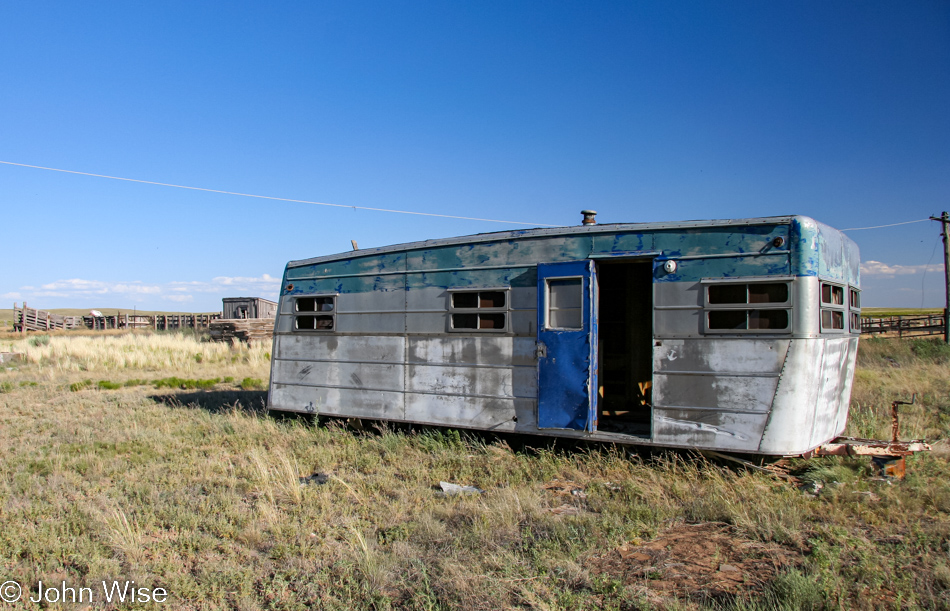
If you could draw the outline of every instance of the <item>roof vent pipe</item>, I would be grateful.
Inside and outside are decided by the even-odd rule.
[[[582,225],[595,225],[596,223],[595,217],[598,212],[591,210],[582,210],[581,213],[583,217]]]

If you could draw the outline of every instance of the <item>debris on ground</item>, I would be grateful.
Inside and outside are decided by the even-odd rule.
[[[438,492],[443,496],[451,496],[475,494],[481,494],[485,491],[474,486],[460,485],[448,482],[440,481],[439,485],[442,490]]]
[[[582,499],[588,498],[583,488],[570,480],[561,480],[555,479],[545,485],[541,488],[560,496],[571,496]]]
[[[816,496],[820,493],[824,486],[822,482],[816,480],[814,481],[809,481],[802,483],[799,487],[800,490],[807,495]]]
[[[312,485],[322,485],[328,482],[330,477],[329,474],[317,472],[305,477],[300,477],[299,482],[301,486]]]
[[[563,504],[557,507],[549,508],[546,511],[555,515],[565,515],[572,516],[581,514],[581,509],[578,507],[566,504]]]
[[[685,594],[692,598],[706,599],[757,591],[774,578],[782,568],[800,565],[803,559],[802,551],[777,544],[768,544],[744,538],[731,526],[720,523],[700,523],[674,526],[647,543],[636,541],[625,544],[588,561],[588,566],[592,573],[608,575],[642,591],[649,597],[681,597]]]

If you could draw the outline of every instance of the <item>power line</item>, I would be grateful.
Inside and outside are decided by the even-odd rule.
[[[463,220],[488,222],[531,226],[536,227],[559,227],[557,225],[501,220],[411,211],[346,205],[261,195],[235,192],[206,188],[180,185],[137,179],[104,175],[78,171],[25,164],[0,160],[1,164],[66,173],[123,181],[214,193],[278,201],[361,210],[405,214]]]
[[[916,223],[927,221],[932,219],[927,219],[915,220],[883,225],[867,227],[853,228],[843,229],[839,231],[850,231],[863,230],[883,228]]]

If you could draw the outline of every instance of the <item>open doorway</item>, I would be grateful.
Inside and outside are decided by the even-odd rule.
[[[653,286],[653,265],[651,259],[634,261],[598,262],[597,272],[599,301],[598,306],[598,430],[623,433],[645,437],[651,437],[652,408]]]

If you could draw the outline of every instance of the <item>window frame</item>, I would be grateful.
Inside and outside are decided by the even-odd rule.
[[[849,304],[850,298],[849,285],[839,283],[832,281],[819,279],[818,304],[819,308],[819,330],[821,334],[842,335],[850,333],[850,313]],[[842,298],[840,304],[824,301],[824,288],[826,285],[832,288],[832,292],[835,288],[842,290]],[[834,313],[839,313],[842,317],[842,329],[824,327],[824,313],[829,312],[833,318]]]
[[[291,328],[292,332],[297,333],[305,333],[328,334],[338,332],[338,299],[339,293],[314,293],[316,294],[294,295],[292,299],[291,308],[292,321]],[[332,298],[333,308],[330,312],[322,311],[300,311],[298,308],[298,301],[306,299],[324,299],[326,298]],[[332,322],[332,328],[328,329],[308,328],[298,328],[297,323],[298,318],[309,317],[315,318],[318,316],[326,316],[331,318]]]
[[[705,278],[701,279],[703,308],[702,312],[702,330],[703,334],[720,335],[787,335],[793,333],[794,319],[793,315],[795,300],[796,284],[793,277],[787,276],[776,276],[774,277],[759,277]],[[769,311],[781,310],[786,312],[788,324],[786,328],[760,329],[756,328],[736,329],[727,329],[711,328],[709,321],[709,313],[723,311],[746,311],[746,324],[748,325],[750,311]],[[785,284],[788,290],[787,299],[782,302],[768,302],[758,303],[749,301],[748,286],[757,284]],[[746,303],[711,303],[709,296],[709,287],[722,285],[746,285]]]
[[[482,287],[478,288],[466,287],[447,288],[447,309],[446,326],[449,333],[503,334],[509,333],[511,326],[511,286],[505,287]],[[477,295],[481,293],[492,293],[499,292],[504,295],[505,303],[504,307],[483,307],[477,306],[473,308],[455,307],[454,302],[454,295],[464,293],[473,293]],[[483,314],[500,314],[504,316],[504,325],[500,328],[468,328],[464,327],[456,328],[454,324],[454,317],[458,314],[465,314],[479,316]]]
[[[853,334],[861,334],[861,298],[860,300],[861,289],[852,285],[848,285],[848,304],[850,315],[849,320],[850,332]],[[855,319],[858,323],[857,328],[853,325]],[[853,299],[857,296],[857,300]],[[858,304],[854,304],[856,300]]]
[[[554,276],[544,278],[544,289],[545,293],[544,298],[544,330],[549,331],[581,331],[585,328],[584,321],[584,286],[585,276],[581,275],[572,275],[568,276]],[[581,297],[579,306],[580,314],[580,327],[555,327],[551,325],[550,317],[551,309],[551,298],[550,283],[553,281],[563,281],[565,280],[578,280],[580,283],[580,293]],[[561,309],[576,309],[574,308],[558,308]]]

